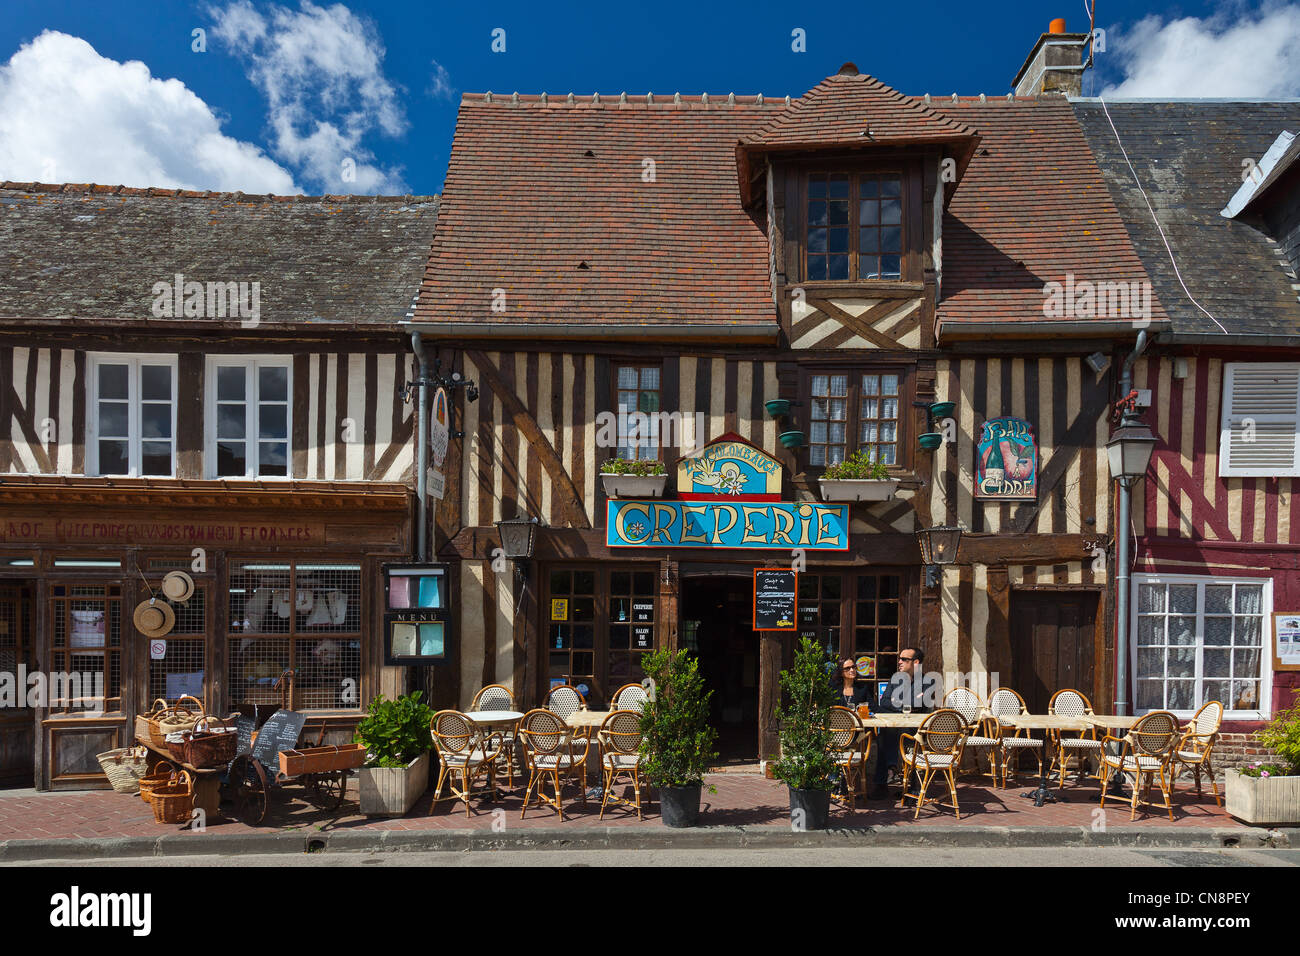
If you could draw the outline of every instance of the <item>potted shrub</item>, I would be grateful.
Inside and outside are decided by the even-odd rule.
[[[792,821],[797,821],[796,813],[802,811],[804,829],[824,829],[827,823],[835,762],[831,752],[832,736],[829,727],[829,709],[840,702],[827,673],[828,653],[810,638],[804,637],[796,651],[791,669],[781,672],[780,682],[785,700],[776,712],[780,725],[780,757],[774,767],[774,776],[786,782],[789,790]]]
[[[819,480],[823,501],[884,501],[892,498],[899,484],[899,480],[890,478],[888,468],[883,462],[873,461],[861,450],[841,461],[827,467]]]
[[[433,710],[421,702],[422,692],[418,691],[389,701],[382,694],[372,700],[368,713],[357,725],[353,740],[366,746],[367,759],[359,774],[361,812],[370,815],[400,816],[405,814],[428,788],[429,770],[429,752],[432,746],[431,721]]]
[[[1278,760],[1273,762],[1257,762],[1245,768],[1231,769],[1226,772],[1226,810],[1232,816],[1250,824],[1300,824],[1300,700],[1291,708],[1278,714],[1260,736],[1260,742],[1278,755]]]
[[[661,460],[633,460],[616,457],[608,460],[601,466],[601,481],[607,495],[612,498],[662,498],[667,479],[666,468]]]
[[[704,689],[703,679],[698,672],[698,661],[684,649],[674,652],[662,649],[646,656],[641,663],[645,673],[653,682],[650,698],[645,703],[640,723],[642,776],[659,794],[663,823],[671,828],[695,826],[699,813],[703,777],[718,754],[712,750],[718,732],[709,724],[709,702],[712,692]]]

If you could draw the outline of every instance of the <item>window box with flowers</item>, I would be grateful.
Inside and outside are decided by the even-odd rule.
[[[1280,713],[1260,735],[1260,742],[1278,755],[1278,760],[1270,762],[1256,762],[1245,768],[1227,770],[1226,776],[1226,810],[1232,816],[1249,824],[1300,824],[1300,702],[1288,710]]]
[[[662,498],[667,479],[666,468],[661,460],[637,460],[621,458],[611,458],[603,464],[600,472],[602,484],[607,495],[612,498]]]
[[[899,479],[891,478],[886,463],[874,461],[863,451],[858,451],[843,460],[826,468],[819,480],[822,499],[829,502],[833,501],[874,502],[892,499],[900,483]]]

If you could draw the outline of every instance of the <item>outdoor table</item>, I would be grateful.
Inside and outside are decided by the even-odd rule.
[[[1040,759],[1040,784],[1037,790],[1024,796],[1035,799],[1035,807],[1041,807],[1044,802],[1058,802],[1058,796],[1052,793],[1047,783],[1049,764],[1049,737],[1052,730],[1064,730],[1085,731],[1091,729],[1091,724],[1082,718],[1057,715],[1018,714],[999,717],[998,721],[1002,725],[1020,729],[1042,731],[1043,748]]]
[[[915,712],[909,713],[898,713],[892,712],[874,713],[868,718],[858,718],[864,729],[873,730],[881,728],[910,729],[917,729],[931,713],[927,712]]]
[[[481,711],[470,711],[465,714],[476,723],[486,727],[507,726],[518,722],[524,717],[523,713],[506,710],[485,710]]]
[[[172,757],[169,752],[141,739],[137,738],[137,744],[144,746],[157,761],[150,761],[150,772],[163,763],[181,767],[191,774],[194,791],[194,808],[202,810],[207,818],[214,818],[218,811],[220,800],[220,776],[225,772],[226,767],[200,769]]]
[[[571,714],[565,718],[566,724],[571,728],[576,730],[598,728],[602,725],[604,721],[613,711],[602,711],[582,709]]]

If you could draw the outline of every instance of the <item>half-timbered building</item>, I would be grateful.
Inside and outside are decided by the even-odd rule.
[[[409,339],[397,330],[419,286],[436,221],[436,197],[282,197],[5,182],[0,191],[0,671],[8,675],[103,673],[103,687],[80,695],[29,695],[0,711],[0,775],[53,788],[105,785],[94,755],[132,740],[132,719],[155,699],[191,694],[217,713],[282,699],[273,682],[292,670],[291,704],[328,720],[341,738],[374,693],[400,690],[375,641],[381,561],[409,558],[414,547],[413,404],[402,401],[401,386],[412,377]],[[173,604],[174,626],[159,639],[146,640],[134,624],[134,608],[159,593],[160,578],[175,568],[193,577],[194,594]]]

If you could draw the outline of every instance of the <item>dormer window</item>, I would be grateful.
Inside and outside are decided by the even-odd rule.
[[[810,281],[899,280],[902,276],[903,224],[902,175],[896,172],[848,173],[809,173],[807,184],[806,278]]]

